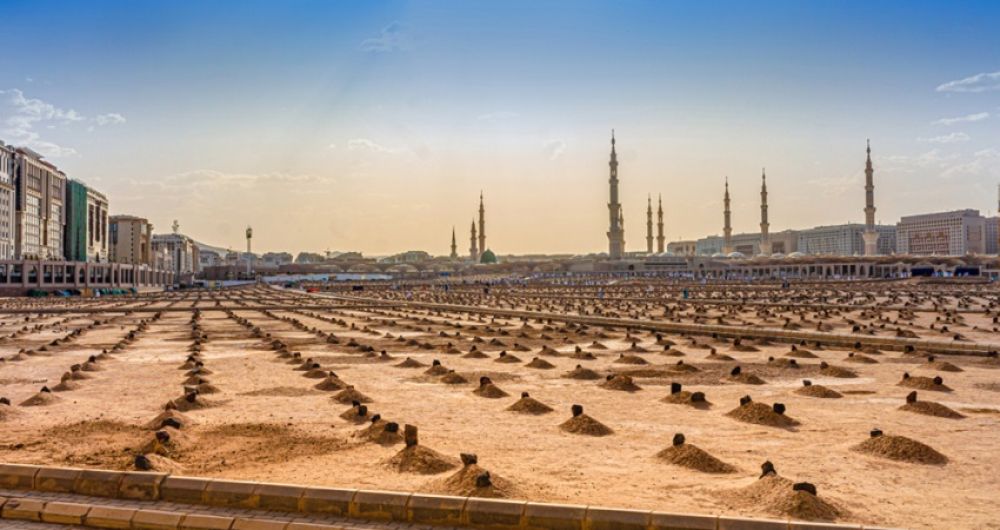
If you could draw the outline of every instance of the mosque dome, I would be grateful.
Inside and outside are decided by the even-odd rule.
[[[489,249],[482,253],[479,263],[486,264],[494,264],[499,262],[495,254]]]

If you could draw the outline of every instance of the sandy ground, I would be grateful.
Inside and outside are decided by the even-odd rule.
[[[352,309],[307,310],[323,319],[287,310],[273,310],[272,316],[237,306],[249,294],[228,294],[218,297],[239,316],[322,365],[372,399],[368,408],[389,421],[419,426],[421,444],[456,459],[461,452],[477,453],[480,466],[511,483],[511,496],[541,501],[593,504],[681,512],[779,516],[774,507],[745,496],[740,489],[756,484],[762,462],[771,460],[781,477],[815,484],[820,498],[838,508],[837,520],[915,528],[986,528],[1000,528],[1000,366],[984,364],[981,358],[940,357],[965,371],[948,373],[927,365],[922,357],[890,352],[870,355],[877,364],[847,362],[848,351],[811,349],[819,358],[799,358],[800,369],[769,367],[766,359],[788,355],[789,345],[758,346],[759,352],[738,352],[729,344],[699,338],[736,361],[706,361],[709,350],[691,347],[689,339],[668,335],[687,356],[667,357],[647,332],[627,339],[624,330],[589,330],[587,337],[538,322],[471,320],[464,314],[427,314],[421,311]],[[219,392],[198,397],[212,406],[184,413],[194,422],[175,435],[165,464],[190,474],[347,487],[447,492],[440,483],[451,471],[433,475],[398,473],[385,462],[404,447],[374,444],[355,435],[361,428],[338,417],[350,406],[335,402],[302,372],[216,306],[211,294],[184,299],[146,300],[147,307],[200,307],[204,366],[214,373],[205,377]],[[167,401],[182,396],[183,364],[192,343],[191,312],[168,312],[94,372],[73,391],[53,393],[56,402],[44,406],[20,407],[44,385],[54,386],[69,367],[114,345],[150,313],[40,316],[29,325],[70,321],[0,343],[0,355],[8,359],[22,349],[36,349],[96,319],[116,319],[87,331],[74,342],[25,359],[0,363],[0,395],[13,403],[0,423],[0,461],[128,469],[154,434],[144,426],[160,412]],[[948,458],[946,465],[908,464],[852,451],[875,428],[928,444]],[[941,375],[952,392],[919,391],[919,399],[939,402],[967,416],[962,419],[940,418],[899,410],[911,388],[896,386],[905,370],[917,377]],[[670,445],[675,433],[738,470],[730,474],[706,474],[666,463],[655,456]],[[747,394],[761,404],[783,403],[800,426],[787,429],[743,423],[725,415]],[[591,381],[561,377],[578,364],[604,374],[635,370],[636,393],[608,390]],[[576,435],[559,430],[574,403],[615,432],[603,437]],[[394,367],[407,356],[429,365],[435,359],[469,379],[468,385],[447,385],[417,369]],[[673,381],[685,384],[684,390],[706,392],[710,409],[663,403]],[[536,416],[505,411],[525,391],[555,411]],[[818,399],[795,394],[803,378],[846,394],[841,399]],[[482,374],[511,396],[492,400],[472,394]],[[763,386],[723,382],[735,365],[767,381]],[[855,370],[860,377],[845,380],[818,374],[820,361]],[[394,356],[388,362],[368,357],[347,343],[352,339]],[[556,368],[537,369],[526,367],[545,344],[564,354],[540,356]],[[989,321],[977,314],[966,331],[992,341]],[[285,293],[256,292],[252,299],[287,304],[300,299]],[[449,341],[465,354],[474,343],[488,358],[472,359],[444,352]],[[340,338],[336,345],[281,318],[291,318]],[[20,327],[24,315],[0,319],[0,336]],[[670,368],[680,359],[702,370],[679,375]],[[615,363],[621,353],[646,359],[648,366]],[[596,355],[596,361],[569,358],[576,345]],[[432,345],[430,350],[383,336],[388,333]],[[937,315],[919,312],[916,322],[926,331]],[[502,349],[523,362],[495,362]],[[648,353],[628,351],[633,340]],[[531,351],[513,351],[515,341]],[[595,339],[609,349],[590,348]]]

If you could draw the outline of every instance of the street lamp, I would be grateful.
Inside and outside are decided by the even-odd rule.
[[[247,277],[249,278],[252,273],[252,256],[251,250],[252,228],[248,226],[246,230],[247,250]]]

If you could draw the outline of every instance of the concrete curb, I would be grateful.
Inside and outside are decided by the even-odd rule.
[[[854,524],[832,524],[705,515],[680,514],[579,505],[567,505],[516,500],[445,496],[417,493],[329,488],[177,476],[155,473],[106,471],[0,463],[0,489],[71,493],[91,496],[146,501],[165,501],[193,505],[253,509],[309,515],[327,515],[385,522],[441,525],[493,530],[890,530],[884,528]],[[0,518],[77,524],[97,528],[151,530],[336,530],[338,526],[319,523],[277,521],[266,519],[194,515],[183,513],[58,502],[45,502],[28,498],[0,497]]]

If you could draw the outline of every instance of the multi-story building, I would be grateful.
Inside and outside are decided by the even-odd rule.
[[[958,256],[968,254],[981,254],[986,253],[987,221],[977,210],[971,209],[916,215],[902,217],[896,227],[898,252],[902,254],[921,255],[947,255]]]
[[[152,246],[152,232],[153,226],[144,218],[128,215],[110,216],[109,226],[110,234],[109,238],[110,258],[112,262],[140,265],[154,265]]]
[[[53,165],[43,159],[42,155],[24,147],[14,148],[15,172],[14,184],[15,190],[15,259],[63,259],[63,228],[65,221],[63,202],[65,195],[66,175]]]
[[[866,225],[862,223],[851,223],[839,225],[823,226],[798,231],[797,251],[806,254],[813,254],[845,256],[864,255],[865,251],[864,236]],[[878,255],[889,255],[896,252],[896,227],[889,225],[874,225],[874,231],[878,233],[877,250]]]
[[[179,233],[152,235],[152,248],[154,253],[164,253],[168,259],[173,271],[180,276],[193,274],[200,271],[200,259],[198,246],[191,238]]]
[[[70,261],[105,262],[110,261],[108,237],[108,200],[103,194],[79,181],[69,180],[66,184],[64,241],[66,259]]]
[[[754,233],[731,234],[730,243],[733,252],[738,252],[748,257],[760,254],[761,233]],[[784,231],[768,234],[772,253],[785,254],[797,251],[798,241],[798,232],[793,230],[784,230]],[[709,256],[722,253],[725,246],[725,239],[721,236],[708,236],[694,242],[695,248],[693,255]]]
[[[15,189],[14,185],[15,175],[15,154],[13,149],[0,142],[0,260],[11,260],[15,258]]]
[[[696,241],[692,240],[685,240],[681,241],[669,242],[666,247],[666,252],[679,256],[692,256],[696,254]]]
[[[985,247],[984,254],[997,255],[1000,251],[1000,217],[993,216],[985,219]]]

